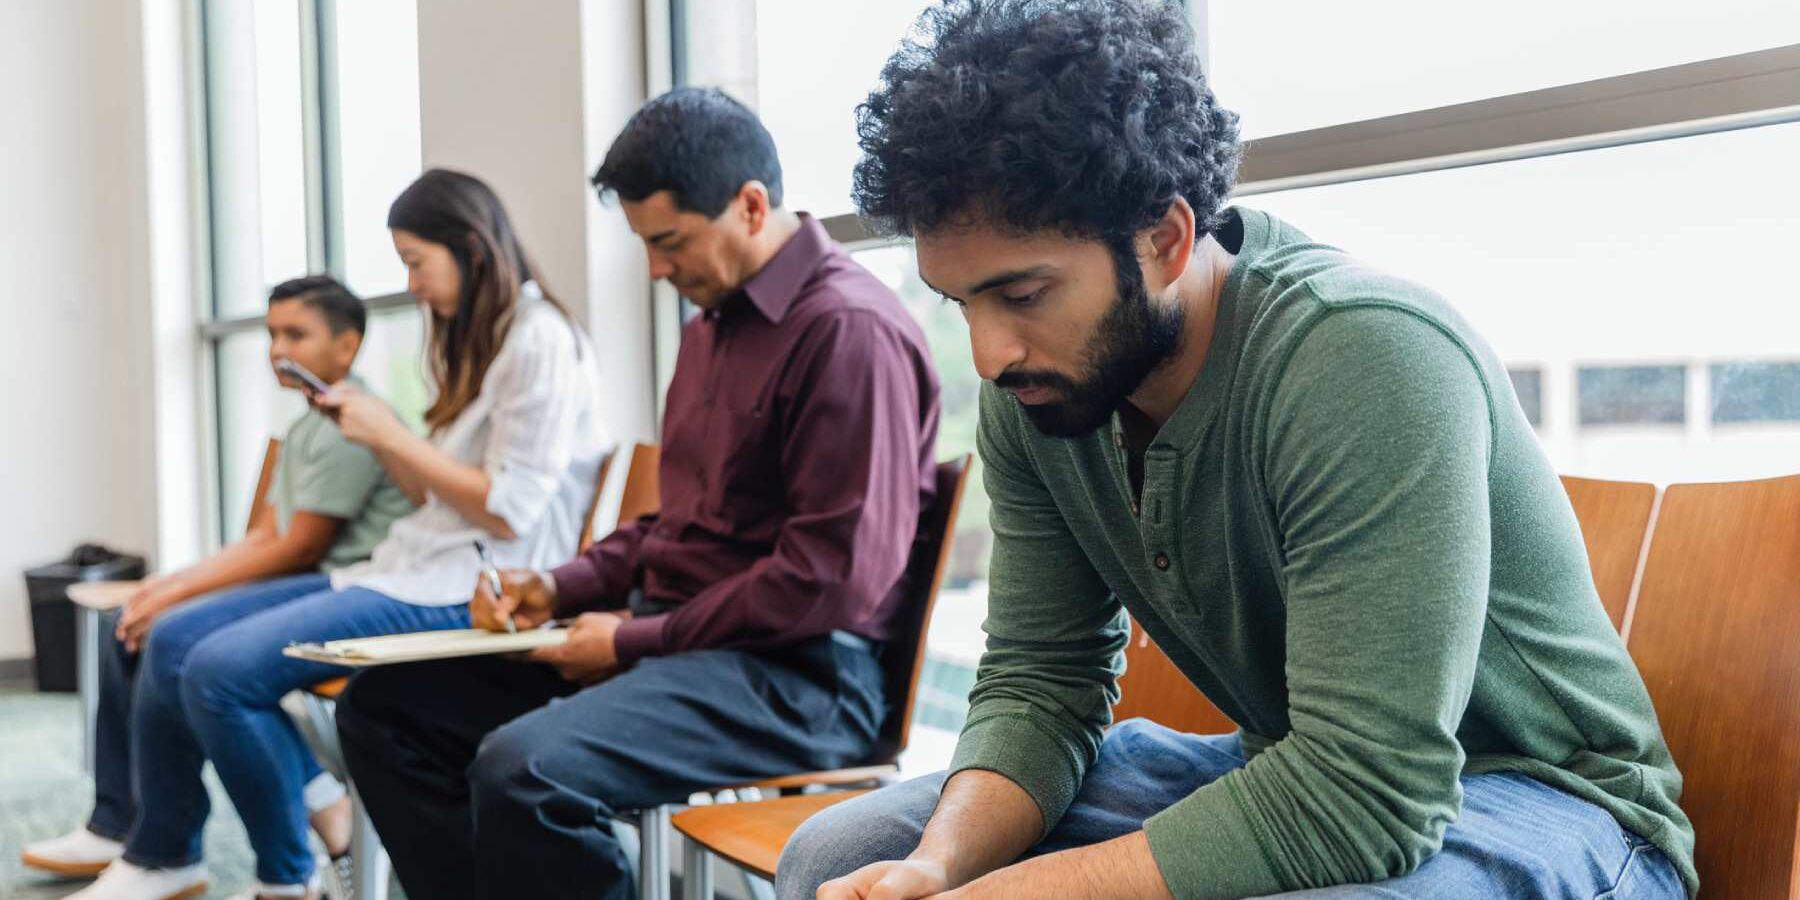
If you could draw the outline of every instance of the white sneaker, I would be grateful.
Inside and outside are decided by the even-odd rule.
[[[97,835],[83,827],[59,837],[27,844],[23,847],[22,860],[24,865],[65,877],[95,877],[123,854],[123,844]]]
[[[318,870],[323,880],[322,896],[331,900],[356,900],[355,887],[355,864],[351,854],[346,853],[336,858],[327,858],[322,855],[318,857]]]
[[[68,896],[65,900],[183,900],[198,897],[205,893],[208,886],[206,869],[200,864],[170,869],[147,869],[136,866],[121,859],[106,868],[95,882],[82,890]]]

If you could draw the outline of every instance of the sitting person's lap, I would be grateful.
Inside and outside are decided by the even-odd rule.
[[[313,573],[254,582],[201,597],[162,614],[154,622],[145,643],[143,665],[147,676],[165,680],[179,678],[193,648],[215,632],[245,618],[330,587],[329,575]]]
[[[1682,898],[1686,895],[1675,869],[1659,850],[1625,829],[1598,807],[1517,773],[1464,776],[1462,815],[1447,828],[1442,849],[1410,874],[1375,884],[1326,887],[1282,896],[1327,898],[1481,898],[1505,896]],[[1145,819],[1245,763],[1237,735],[1196,736],[1178,733],[1144,720],[1130,720],[1112,728],[1074,803],[1056,827],[1027,857],[1098,843],[1139,830]],[[778,867],[777,892],[783,900],[812,899],[818,884],[879,861],[903,858],[915,848],[947,777],[939,772],[830,808],[807,822],[790,840]]]
[[[273,704],[289,690],[349,673],[345,668],[282,656],[286,644],[468,626],[466,606],[435,607],[408,604],[367,589],[332,590],[328,576],[313,574],[265,581],[209,596],[162,616],[151,629],[146,659],[150,674],[170,687],[180,684],[183,697],[192,697],[196,689],[209,700],[215,697],[233,703]]]

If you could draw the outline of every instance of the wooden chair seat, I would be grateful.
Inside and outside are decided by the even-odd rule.
[[[735,865],[766,879],[772,879],[777,861],[790,835],[807,819],[824,809],[869,792],[859,790],[796,795],[758,802],[694,807],[675,814],[670,820],[677,831]]]
[[[733,790],[752,788],[763,790],[793,791],[810,787],[835,787],[882,782],[898,774],[898,765],[888,764],[832,770],[805,772],[732,786]]]

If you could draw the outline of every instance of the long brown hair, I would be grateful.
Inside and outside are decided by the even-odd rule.
[[[538,269],[518,241],[507,214],[496,194],[481,180],[460,172],[436,168],[426,171],[397,197],[390,207],[386,225],[448,248],[461,273],[461,294],[454,317],[444,318],[432,311],[427,317],[428,366],[436,387],[435,399],[425,413],[425,423],[434,434],[449,424],[479,396],[485,374],[502,347],[515,317],[522,283],[534,279],[548,302],[575,327],[568,309],[550,293],[536,273]]]

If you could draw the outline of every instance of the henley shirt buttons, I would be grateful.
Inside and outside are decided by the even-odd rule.
[[[1112,435],[1113,443],[1116,448],[1123,448],[1124,444],[1124,439],[1122,434],[1116,431]]]
[[[1170,560],[1166,553],[1158,553],[1153,560],[1155,566],[1158,570],[1167,571],[1170,567]]]
[[[1131,514],[1137,518],[1140,514],[1140,505],[1136,502],[1130,502],[1130,508]]]

